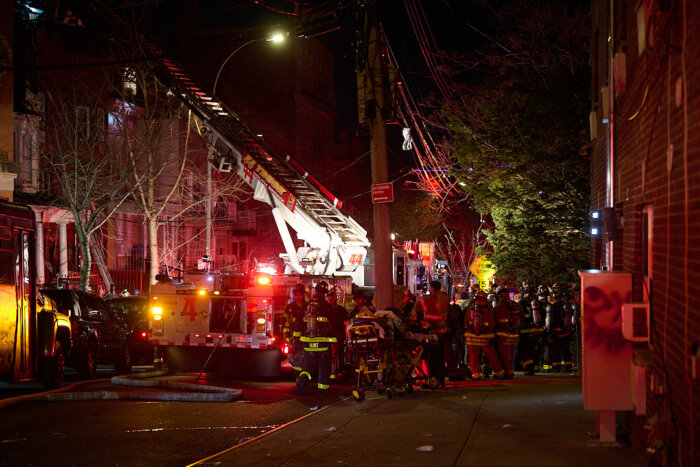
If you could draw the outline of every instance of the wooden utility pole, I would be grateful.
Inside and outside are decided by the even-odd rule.
[[[388,84],[383,61],[384,57],[379,34],[379,0],[368,2],[367,54],[365,75],[366,97],[366,110],[370,125],[370,144],[372,179],[373,184],[385,183],[389,181],[387,153],[385,117],[390,114],[389,107],[393,104],[385,98]],[[393,306],[393,283],[392,274],[393,264],[391,238],[391,203],[374,203],[373,208],[374,240],[373,238],[375,275],[375,303],[378,310],[383,310]]]

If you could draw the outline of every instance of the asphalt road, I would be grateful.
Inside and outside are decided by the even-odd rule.
[[[350,388],[335,388],[329,396],[317,396],[313,390],[308,394],[300,395],[295,392],[293,376],[286,372],[282,377],[273,380],[251,381],[203,378],[200,383],[239,389],[243,390],[243,399],[236,402],[153,402],[97,400],[26,403],[0,409],[0,466],[184,466],[190,464],[310,413],[319,408],[347,397]],[[40,384],[29,383],[17,386],[0,385],[0,397],[4,398],[42,391]],[[99,382],[79,387],[76,391],[112,391],[125,389],[110,387],[110,382]],[[101,368],[100,377],[114,375],[109,369]]]

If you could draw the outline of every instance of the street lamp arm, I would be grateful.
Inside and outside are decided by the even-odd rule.
[[[231,58],[238,52],[245,47],[249,45],[254,42],[260,41],[266,39],[251,39],[241,45],[228,55],[221,65],[217,73],[214,83],[212,91],[212,95],[216,96],[216,90],[219,78],[222,71],[224,67]]]

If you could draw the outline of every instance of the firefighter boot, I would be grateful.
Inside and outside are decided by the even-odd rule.
[[[298,392],[300,393],[304,393],[307,386],[310,381],[311,380],[310,375],[307,371],[303,371],[297,376],[296,383],[296,387]]]
[[[525,362],[524,368],[525,370],[525,374],[528,376],[534,376],[535,372],[534,362],[530,361],[529,362]]]

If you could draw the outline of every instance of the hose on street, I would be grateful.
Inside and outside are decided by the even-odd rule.
[[[80,381],[56,390],[22,396],[8,398],[0,401],[0,409],[31,402],[55,402],[101,400],[129,400],[183,402],[230,402],[240,400],[243,394],[241,390],[237,389],[179,382],[165,379],[149,379],[169,375],[168,369],[148,372],[116,376],[110,379],[104,379]],[[108,381],[115,385],[121,386],[165,389],[169,391],[135,391],[131,390],[115,391],[92,391],[70,392],[74,389],[89,384],[104,383]]]

